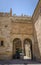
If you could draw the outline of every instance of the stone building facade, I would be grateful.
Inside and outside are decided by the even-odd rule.
[[[13,59],[14,59],[13,56],[15,55],[16,51],[17,48],[21,50],[22,52],[22,57],[19,58],[24,59],[36,59],[34,58],[39,59],[41,59],[41,0],[39,0],[39,2],[36,8],[32,17],[24,16],[12,16],[12,9],[10,9],[10,13],[6,13],[0,12],[0,60],[5,60],[3,59],[7,60],[10,59],[8,60]]]

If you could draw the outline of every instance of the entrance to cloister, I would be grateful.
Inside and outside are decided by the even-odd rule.
[[[13,60],[15,58],[16,59],[20,59],[20,51],[22,48],[22,44],[21,46],[22,43],[20,39],[21,38],[15,38],[13,41]]]
[[[32,41],[30,39],[26,38],[25,40],[24,38],[23,44],[24,52],[23,50],[24,54],[24,59],[32,59],[33,58],[32,47]],[[20,51],[22,54],[22,42],[20,38],[15,38],[13,41],[13,59],[20,59]]]

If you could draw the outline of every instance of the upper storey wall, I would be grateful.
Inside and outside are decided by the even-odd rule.
[[[0,35],[4,35],[5,36],[5,34],[10,35],[10,33],[14,33],[14,34],[33,34],[33,24],[32,24],[31,18],[29,18],[27,19],[27,17],[24,17],[22,18],[22,17],[0,17],[0,32],[1,34]],[[2,33],[1,33],[2,32]]]
[[[11,22],[9,18],[7,17],[0,17],[0,37],[5,37],[5,38],[9,36],[11,34],[9,34],[11,30]]]
[[[12,31],[10,31],[14,34],[33,34],[33,25],[31,19],[26,20],[28,19],[26,18],[12,18],[11,20],[12,24],[11,22],[12,26],[10,27],[12,27]]]

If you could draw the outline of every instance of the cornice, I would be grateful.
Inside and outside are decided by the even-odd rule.
[[[13,16],[11,17],[10,18],[10,19],[17,20],[31,20],[31,17],[23,16]]]

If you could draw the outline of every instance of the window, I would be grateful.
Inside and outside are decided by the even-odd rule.
[[[3,46],[3,42],[4,44],[3,40],[1,41],[0,42],[0,46]]]
[[[5,25],[6,28],[9,26]]]

